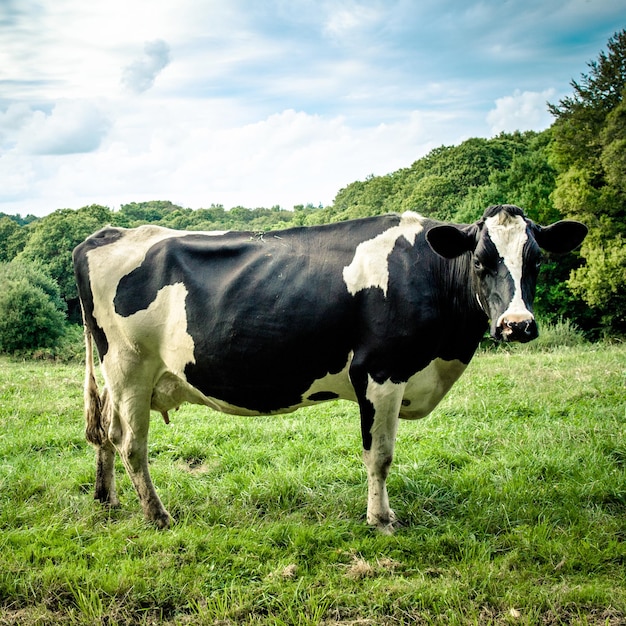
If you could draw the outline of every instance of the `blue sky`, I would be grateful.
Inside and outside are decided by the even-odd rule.
[[[553,122],[545,106],[571,93],[570,80],[579,79],[613,34],[626,26],[626,0],[169,0],[110,0],[98,3],[81,0],[0,0],[0,212],[43,215],[56,209],[98,203],[115,208],[127,202],[164,198],[193,209],[219,202],[225,206],[329,205],[339,189],[356,180],[406,167],[439,145],[454,145],[470,137],[491,137],[502,131],[545,129]]]

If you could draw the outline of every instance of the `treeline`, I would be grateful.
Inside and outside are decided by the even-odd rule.
[[[80,318],[71,262],[71,250],[88,235],[106,224],[128,227],[151,223],[182,230],[247,230],[258,232],[294,226],[321,224],[395,211],[414,210],[437,219],[465,223],[478,219],[489,204],[510,203],[523,207],[530,218],[543,225],[565,218],[579,219],[589,225],[590,233],[578,254],[546,259],[537,291],[536,312],[545,320],[570,319],[591,338],[626,335],[626,30],[611,37],[606,51],[588,65],[590,71],[572,82],[572,95],[548,107],[556,120],[547,131],[503,134],[491,139],[472,138],[457,146],[442,146],[405,168],[384,176],[373,176],[341,188],[330,207],[297,206],[291,211],[279,207],[250,209],[238,206],[227,211],[221,204],[194,210],[163,201],[128,203],[116,211],[96,204],[76,210],[60,209],[43,218],[0,215],[0,351],[12,352],[39,347],[53,349],[63,335],[65,317],[75,323]]]

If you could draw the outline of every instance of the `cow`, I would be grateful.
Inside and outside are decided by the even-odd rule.
[[[95,499],[112,506],[120,504],[115,490],[114,461],[117,451],[135,487],[146,518],[161,528],[169,527],[171,519],[156,492],[149,473],[147,451],[150,410],[160,412],[167,423],[170,411],[187,401],[230,414],[255,416],[291,412],[298,408],[338,398],[358,402],[368,487],[367,522],[384,532],[392,532],[396,517],[389,504],[386,481],[393,457],[399,418],[412,420],[428,416],[467,367],[487,329],[495,340],[526,343],[538,335],[532,304],[543,251],[562,254],[579,246],[588,231],[579,221],[560,221],[544,228],[527,218],[518,206],[490,206],[478,222],[464,225],[445,224],[410,211],[329,224],[261,233],[176,231],[149,224],[132,229],[104,227],[75,248],[73,258],[84,323],[86,350],[85,397],[86,439],[97,448]],[[101,394],[94,375],[93,341],[96,345],[105,385]]]

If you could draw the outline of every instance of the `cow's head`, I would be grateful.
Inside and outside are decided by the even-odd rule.
[[[432,249],[445,258],[455,258],[470,252],[473,291],[481,307],[489,318],[492,337],[500,340],[526,342],[537,337],[537,328],[532,309],[537,278],[542,258],[540,248],[552,253],[564,253],[572,250],[581,244],[587,233],[586,225],[575,221],[559,221],[547,227],[542,227],[525,218],[521,208],[510,205],[499,205],[488,208],[480,221],[468,226],[443,225],[435,227],[427,232],[427,240]]]

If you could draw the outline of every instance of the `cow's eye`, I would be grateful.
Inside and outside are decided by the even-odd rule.
[[[484,270],[484,266],[481,262],[481,261],[476,258],[475,257],[473,261],[474,269],[478,272],[480,272]]]

